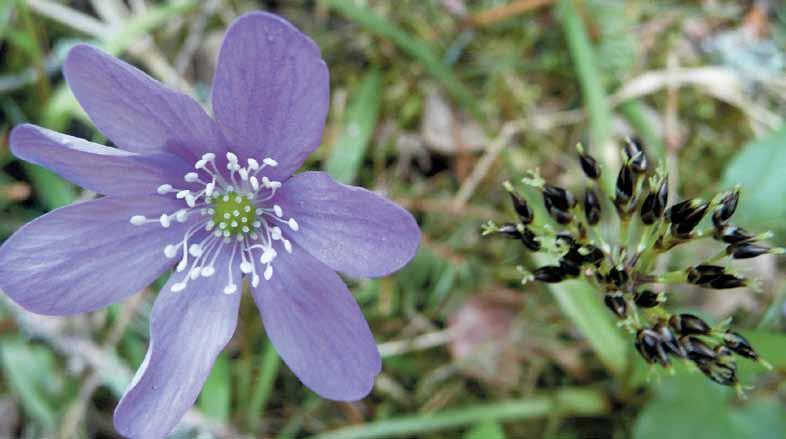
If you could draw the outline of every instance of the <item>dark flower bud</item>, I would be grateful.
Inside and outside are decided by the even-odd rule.
[[[680,223],[686,220],[690,215],[694,214],[696,210],[706,203],[699,199],[689,199],[672,206],[666,210],[665,215],[667,220],[673,223]],[[705,210],[706,212],[706,205]]]
[[[579,276],[580,272],[580,264],[578,264],[574,261],[564,256],[559,262],[559,267],[562,271],[566,277],[575,277]]]
[[[665,366],[670,364],[670,361],[660,342],[660,338],[658,334],[651,329],[640,329],[637,334],[635,345],[641,356],[649,363],[653,363],[658,362]]]
[[[585,192],[584,203],[584,207],[587,223],[591,226],[595,225],[599,222],[601,214],[601,205],[597,196],[593,189],[587,188]]]
[[[697,316],[690,314],[684,313],[677,315],[672,315],[669,320],[669,324],[679,335],[700,335],[709,334],[711,328],[707,323]]]
[[[649,290],[645,290],[637,293],[634,297],[634,303],[638,306],[644,308],[652,308],[660,304],[659,295]]]
[[[551,283],[557,283],[561,282],[565,280],[566,276],[561,267],[555,266],[545,266],[537,269],[533,272],[534,279],[542,282]]]
[[[582,170],[587,177],[593,180],[597,180],[601,174],[601,169],[593,157],[586,153],[580,153],[579,158]]]
[[[705,361],[698,364],[699,369],[709,378],[713,381],[719,384],[729,386],[735,385],[737,382],[736,367],[736,363],[727,361],[726,362],[710,361]]]
[[[583,261],[586,263],[591,264],[596,266],[600,264],[605,257],[605,255],[601,249],[593,245],[584,245],[579,251],[579,253],[583,254]]]
[[[607,276],[607,280],[615,286],[620,287],[628,281],[629,277],[627,272],[623,269],[619,269],[615,266],[616,267],[612,267]]]
[[[518,229],[516,225],[511,223],[507,223],[500,226],[493,232],[507,238],[512,239],[521,239],[521,234]]]
[[[655,206],[656,213],[659,218],[665,210],[666,206],[668,202],[669,189],[668,178],[664,178],[657,192],[657,202]]]
[[[625,317],[627,309],[627,305],[625,300],[623,294],[619,292],[612,292],[605,295],[604,300],[605,305],[616,315],[621,318]]]
[[[576,205],[576,200],[570,191],[559,187],[548,184],[544,184],[542,190],[544,202],[547,209],[555,208],[564,211],[568,211]]]
[[[696,363],[700,363],[715,360],[717,357],[717,353],[698,338],[693,336],[681,336],[679,341],[686,351],[688,358]]]
[[[744,259],[753,258],[770,252],[771,249],[767,246],[750,243],[743,243],[741,244],[731,245],[727,247],[726,252],[735,259]]]
[[[637,173],[644,173],[647,169],[647,161],[646,156],[643,150],[642,143],[639,138],[625,137],[625,152],[629,160],[632,170]]]
[[[526,248],[532,251],[540,251],[541,245],[536,236],[534,232],[528,227],[524,227],[520,233],[520,237],[521,241]]]
[[[725,346],[739,355],[748,358],[756,360],[759,356],[748,341],[748,340],[738,333],[731,331],[726,331],[723,336],[723,342]]]
[[[665,352],[675,355],[681,358],[684,358],[688,355],[685,349],[674,334],[669,326],[661,322],[656,324],[653,328],[653,331],[657,333],[660,339],[661,344]]]
[[[713,233],[713,237],[717,240],[719,240],[729,244],[739,244],[752,241],[757,238],[753,235],[749,234],[748,232],[741,228],[730,224],[726,224],[716,228]]]
[[[526,201],[522,198],[513,192],[509,192],[515,210],[520,220],[523,224],[527,225],[531,223],[533,219],[533,212]]]
[[[692,231],[702,220],[708,208],[709,204],[707,203],[699,203],[699,205],[694,208],[683,213],[681,220],[675,221],[672,217],[672,225],[671,232],[678,237],[687,238]]]
[[[655,205],[657,201],[657,194],[651,192],[647,196],[642,204],[640,211],[641,218],[642,222],[646,225],[652,225],[658,218],[655,212]]]
[[[743,278],[739,278],[733,275],[729,274],[723,274],[709,282],[709,287],[716,289],[731,289],[741,287],[747,285],[747,280]]]
[[[687,279],[690,284],[700,285],[709,283],[721,276],[725,274],[725,267],[705,264],[695,265],[687,269]]]
[[[636,178],[631,167],[625,163],[621,168],[617,178],[615,189],[615,195],[614,204],[621,213],[625,214],[629,213],[628,208],[634,195],[636,182]]]
[[[721,201],[719,206],[715,211],[712,216],[713,223],[716,227],[720,227],[725,224],[726,221],[732,217],[736,210],[738,204],[740,191],[737,187],[736,189],[726,195]]]

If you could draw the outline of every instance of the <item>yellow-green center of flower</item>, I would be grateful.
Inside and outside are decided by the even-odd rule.
[[[229,236],[235,236],[247,233],[253,228],[253,225],[256,220],[257,208],[248,197],[242,196],[234,192],[229,192],[212,199],[211,206],[214,211],[212,220],[221,232],[229,232]]]

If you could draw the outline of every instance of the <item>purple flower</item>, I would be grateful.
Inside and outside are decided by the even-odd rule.
[[[190,97],[166,88],[137,69],[85,44],[70,50],[63,71],[71,89],[98,129],[120,148],[114,149],[31,125],[17,126],[9,140],[15,156],[46,167],[105,197],[60,208],[24,226],[0,248],[0,286],[11,299],[30,311],[55,316],[93,311],[137,292],[174,265],[175,271],[158,296],[151,315],[150,345],[143,363],[114,413],[117,431],[129,437],[152,438],[165,436],[195,401],[215,359],[233,335],[236,325],[243,278],[247,279],[268,334],[283,359],[304,384],[323,397],[338,400],[358,400],[368,394],[381,366],[374,339],[358,306],[336,271],[352,276],[380,277],[398,270],[414,256],[419,243],[419,229],[410,213],[367,190],[338,183],[322,172],[293,173],[320,143],[329,100],[329,73],[314,42],[281,18],[258,11],[241,17],[230,26],[220,52],[212,94],[214,120]]]

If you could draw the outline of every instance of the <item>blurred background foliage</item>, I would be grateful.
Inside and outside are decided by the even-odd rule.
[[[555,288],[520,284],[516,264],[533,265],[515,244],[480,238],[479,224],[512,215],[500,183],[538,166],[546,178],[571,188],[580,178],[573,147],[583,140],[608,165],[619,161],[618,142],[625,134],[636,133],[646,140],[651,155],[666,160],[682,197],[705,196],[742,183],[741,225],[774,232],[779,245],[786,244],[786,85],[786,6],[779,0],[696,0],[692,1],[604,0],[256,1],[246,0],[0,0],[0,242],[28,221],[51,209],[94,196],[10,155],[6,138],[12,126],[26,121],[105,143],[75,102],[59,72],[65,52],[76,42],[90,42],[136,65],[158,79],[207,103],[217,52],[227,25],[245,10],[264,9],[282,15],[316,40],[331,71],[332,103],[323,145],[304,167],[326,170],[339,180],[368,187],[392,198],[415,214],[424,233],[417,258],[400,273],[380,280],[347,280],[370,321],[384,359],[384,368],[370,397],[354,404],[328,402],[309,392],[280,361],[266,338],[253,301],[244,300],[238,333],[217,362],[199,400],[171,437],[354,438],[392,437],[403,438],[786,438],[786,347],[784,262],[765,256],[743,266],[763,281],[763,292],[682,289],[668,292],[674,310],[689,310],[715,322],[729,315],[775,368],[771,373],[747,363],[742,379],[753,386],[745,400],[682,366],[673,375],[652,373],[631,350],[632,339],[617,328],[595,291],[575,281]],[[114,437],[111,412],[146,350],[148,318],[157,285],[124,302],[82,317],[48,318],[29,314],[2,298],[0,309],[0,438]],[[692,244],[662,265],[679,267],[682,256],[714,254],[710,244]]]

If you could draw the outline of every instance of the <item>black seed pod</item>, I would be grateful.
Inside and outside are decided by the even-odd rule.
[[[645,290],[637,293],[634,297],[634,303],[638,306],[644,308],[652,308],[660,304],[659,295],[649,290]]]
[[[736,210],[739,199],[739,190],[735,188],[735,190],[727,194],[722,200],[719,206],[712,215],[713,222],[716,227],[720,227],[725,224],[726,221],[732,217]]]
[[[710,379],[715,382],[722,385],[731,386],[737,383],[736,367],[736,363],[732,362],[705,361],[698,364],[699,369]]]
[[[628,206],[633,198],[634,194],[636,178],[631,167],[625,163],[621,168],[617,178],[615,189],[615,195],[614,204],[621,213],[627,213]]]
[[[652,225],[656,221],[658,217],[655,212],[655,205],[657,201],[657,194],[650,192],[645,199],[642,204],[640,211],[641,218],[642,222],[646,225]]]
[[[616,267],[612,267],[607,276],[607,280],[615,286],[620,287],[626,283],[629,279],[628,274],[624,269],[621,270]]]
[[[747,285],[747,280],[743,278],[739,278],[733,275],[729,274],[723,274],[709,282],[709,287],[716,289],[731,289],[741,287]]]
[[[580,153],[579,158],[582,170],[587,177],[593,180],[597,180],[601,174],[601,169],[598,165],[596,160],[588,154],[584,153]]]
[[[640,329],[637,334],[635,345],[641,356],[649,363],[660,362],[663,366],[670,364],[670,361],[660,342],[660,338],[658,334],[651,329]]]
[[[687,352],[687,357],[694,362],[699,363],[716,360],[717,356],[716,352],[698,338],[693,336],[681,336],[679,341]]]
[[[750,243],[741,243],[743,244],[729,245],[725,251],[735,259],[744,259],[753,258],[768,253],[771,249],[767,246]]]
[[[593,245],[586,245],[582,247],[583,249],[583,253],[585,253],[583,257],[583,262],[597,266],[601,263],[605,256],[605,255],[601,249]]]
[[[684,221],[690,215],[694,213],[696,209],[704,204],[700,199],[689,199],[672,206],[665,211],[665,215],[667,220],[673,223],[679,223]]]
[[[555,266],[546,266],[536,269],[533,273],[534,279],[542,282],[553,283],[557,283],[561,282],[565,280],[566,276],[561,267]]]
[[[759,357],[747,339],[735,332],[731,331],[726,331],[723,336],[724,345],[739,355],[752,359],[758,359]]]
[[[533,219],[533,212],[526,201],[522,198],[513,192],[509,192],[514,208],[520,220],[523,224],[527,225],[531,223]]]
[[[604,300],[605,305],[616,315],[621,318],[625,317],[627,309],[627,305],[625,300],[623,294],[619,292],[612,292],[605,295]]]
[[[578,264],[574,261],[567,258],[568,257],[563,257],[559,262],[559,268],[562,270],[566,277],[575,277],[579,276],[580,272],[580,264]]]
[[[756,237],[739,227],[730,224],[726,224],[714,230],[713,237],[717,240],[730,244],[739,244],[753,241]]]
[[[591,226],[595,225],[599,222],[601,214],[601,205],[597,196],[597,195],[593,189],[587,188],[585,192],[584,203],[585,216],[588,224]]]
[[[526,248],[532,251],[540,251],[541,245],[536,236],[534,232],[528,227],[524,227],[520,235],[521,241]]]
[[[680,221],[674,221],[672,218],[672,233],[679,237],[688,237],[691,232],[702,220],[708,208],[709,204],[707,203],[701,203],[693,209],[686,212]]]
[[[647,169],[647,159],[642,146],[642,142],[638,138],[626,137],[625,142],[625,152],[630,162],[632,170],[637,173],[644,173]]]
[[[544,184],[543,189],[543,199],[547,209],[552,208],[556,208],[564,211],[568,211],[576,205],[576,200],[570,191],[559,187],[548,184]]]
[[[669,326],[661,322],[655,325],[653,329],[659,336],[661,344],[666,352],[682,358],[686,358],[687,354],[685,349],[674,334]]]
[[[658,217],[662,216],[668,203],[669,187],[668,178],[664,178],[657,192],[656,204],[655,205],[655,212]]]
[[[521,234],[517,228],[516,224],[507,223],[500,226],[494,233],[498,234],[510,239],[521,239]]]
[[[711,328],[707,323],[697,316],[690,314],[684,313],[677,315],[672,315],[669,320],[669,324],[679,335],[700,335],[709,334]]]
[[[687,279],[690,284],[700,285],[709,283],[721,276],[725,274],[725,267],[705,264],[695,265],[687,269]]]

